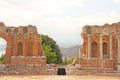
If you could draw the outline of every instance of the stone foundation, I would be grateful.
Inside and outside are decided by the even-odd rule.
[[[22,57],[24,56],[14,57],[12,55],[11,61],[11,65],[9,65],[14,67],[15,66],[37,66],[42,67],[46,66],[46,57],[44,56],[38,57],[34,56],[30,57]]]
[[[113,69],[113,65],[114,67],[113,62],[112,60],[99,61],[101,60],[94,60],[90,59],[92,60],[82,59],[80,61],[79,59],[79,64],[81,64],[81,67],[94,68],[109,68]]]

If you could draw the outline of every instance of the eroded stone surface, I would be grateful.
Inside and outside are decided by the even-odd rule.
[[[83,68],[97,68],[101,69],[102,68],[106,68],[117,69],[117,65],[119,65],[120,61],[120,50],[119,48],[120,46],[118,41],[120,40],[119,35],[120,37],[120,22],[116,23],[114,23],[110,25],[108,24],[106,24],[102,26],[94,25],[95,26],[90,26],[88,25],[83,27],[82,34],[81,33],[83,40],[82,48],[80,50],[81,54],[79,60],[79,65],[80,63]]]
[[[38,65],[36,64],[43,66],[47,65],[46,64],[46,58],[43,52],[41,45],[41,38],[39,33],[38,35],[37,29],[36,27],[31,25],[25,26],[14,27],[12,26],[5,26],[5,24],[1,22],[0,23],[0,37],[6,40],[7,41],[6,54],[6,63],[7,65],[16,66],[26,66],[31,64],[32,65]],[[44,55],[44,59],[43,57]]]

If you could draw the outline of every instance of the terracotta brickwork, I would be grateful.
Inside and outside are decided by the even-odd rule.
[[[81,35],[83,39],[83,42],[81,50],[80,48],[81,55],[80,53],[79,64],[83,67],[89,67],[94,68],[92,67],[99,68],[110,68],[115,69],[120,68],[116,66],[119,66],[120,60],[120,43],[119,45],[120,41],[119,42],[120,38],[120,22],[118,23],[114,23],[110,25],[108,24],[106,24],[102,26],[94,25],[95,26],[90,26],[88,25],[83,27],[83,29]]]
[[[6,40],[7,41],[6,54],[6,64],[8,64],[12,66],[25,66],[31,64],[39,65],[44,66],[46,65],[46,58],[42,49],[41,42],[41,38],[39,33],[38,35],[37,29],[36,27],[31,25],[25,26],[14,27],[10,26],[5,26],[4,23],[0,22],[0,38],[2,38]]]

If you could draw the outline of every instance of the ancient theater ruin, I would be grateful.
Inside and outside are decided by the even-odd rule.
[[[102,26],[94,25],[95,26],[90,26],[88,25],[83,27],[82,33],[81,35],[83,39],[83,42],[81,50],[80,48],[81,55],[80,53],[79,63],[79,65],[80,63],[83,68],[94,68],[101,69],[105,68],[116,69],[120,70],[120,22],[118,23],[114,23],[110,25],[108,24],[106,24]]]
[[[0,23],[0,38],[1,38],[5,39],[7,43],[6,52],[6,64],[10,65],[11,66],[25,66],[34,65],[45,66],[46,64],[46,58],[43,52],[41,45],[41,38],[39,33],[38,35],[37,29],[36,27],[31,25],[25,26],[14,27],[10,26],[5,26],[5,24],[1,22]]]

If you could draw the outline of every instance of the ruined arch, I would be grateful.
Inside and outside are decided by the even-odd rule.
[[[35,29],[37,30],[35,26],[29,25],[33,27],[26,26],[12,27],[5,26],[3,22],[2,24],[0,21],[0,38],[4,38],[2,39],[6,40],[7,44],[6,51],[6,64],[10,65],[11,66],[26,66],[30,64],[37,65],[35,64],[43,66],[47,65],[46,64],[46,58],[42,50],[42,47],[39,47],[40,49],[38,50],[38,46],[41,46],[41,41],[40,38],[41,40],[40,33],[39,35],[36,31],[35,33]],[[30,56],[27,55],[29,54]],[[33,58],[34,55],[34,60]],[[40,44],[38,44],[39,42]],[[32,42],[29,42],[30,41]],[[43,56],[45,57],[42,57]]]
[[[10,57],[12,54],[12,47],[11,49],[12,44],[12,37],[7,34],[5,34],[1,32],[0,33],[0,38],[4,39],[7,43],[6,48],[6,64],[10,64]],[[11,38],[9,38],[10,36]],[[1,27],[0,26],[0,28],[1,28]]]
[[[91,45],[91,57],[93,58],[97,58],[98,56],[97,57],[98,51],[98,44],[95,42],[94,41]]]

